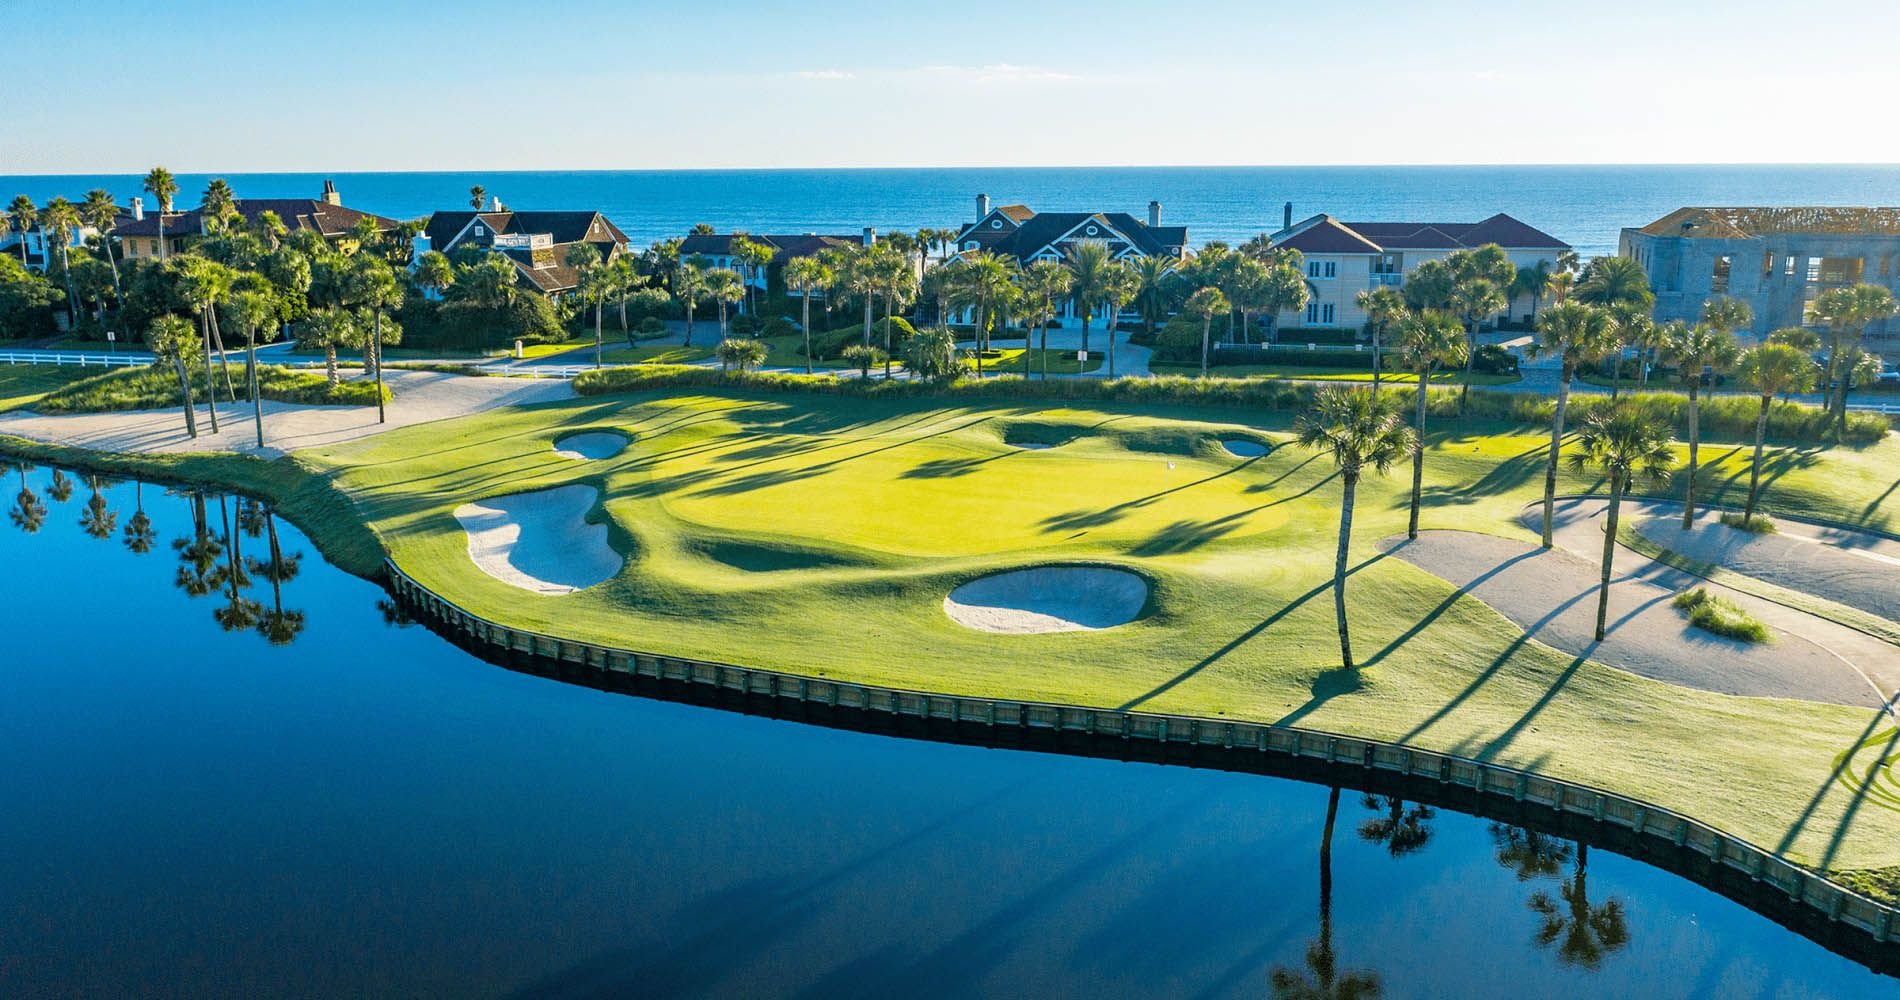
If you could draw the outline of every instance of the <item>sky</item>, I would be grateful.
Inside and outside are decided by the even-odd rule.
[[[175,171],[658,169],[738,167],[1627,163],[1900,163],[1900,70],[1890,46],[1900,34],[1900,5],[1888,0],[1834,0],[1819,17],[1790,2],[1659,0],[1573,4],[1359,0],[1348,2],[905,2],[497,2],[415,3],[404,0],[176,0],[158,5],[110,0],[0,0],[10,38],[32,40],[29,57],[0,76],[0,173],[131,173],[162,163]]]

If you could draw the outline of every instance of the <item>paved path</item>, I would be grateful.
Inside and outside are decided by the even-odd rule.
[[[0,412],[0,433],[47,443],[118,452],[186,452],[231,451],[274,457],[295,450],[355,440],[404,426],[474,413],[503,406],[573,398],[572,386],[564,380],[493,378],[390,369],[384,376],[395,397],[388,407],[388,422],[379,424],[375,407],[263,403],[266,447],[258,449],[249,403],[219,406],[221,434],[211,435],[206,407],[198,407],[200,438],[191,439],[186,435],[180,408],[89,414],[41,414],[31,411]]]
[[[1885,704],[1900,686],[1900,650],[1881,640],[1827,620],[1712,584],[1619,546],[1611,589],[1607,635],[1601,644],[1593,639],[1605,499],[1582,499],[1559,502],[1555,551],[1503,537],[1460,531],[1426,531],[1413,543],[1400,537],[1383,541],[1380,547],[1453,583],[1511,620],[1529,636],[1554,648],[1651,678],[1726,694],[1793,698],[1869,707]],[[1691,627],[1669,600],[1675,593],[1701,585],[1733,601],[1770,626],[1774,642],[1754,645],[1723,639]],[[1525,523],[1541,522],[1541,507],[1527,509]]]

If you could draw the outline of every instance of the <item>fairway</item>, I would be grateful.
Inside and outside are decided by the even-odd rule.
[[[921,690],[1242,718],[1380,738],[1533,769],[1662,803],[1825,868],[1864,869],[1900,864],[1900,808],[1856,798],[1841,774],[1871,768],[1863,748],[1843,771],[1836,759],[1892,725],[1865,710],[1805,700],[1728,696],[1637,676],[1529,640],[1507,619],[1438,578],[1381,553],[1379,540],[1404,531],[1407,468],[1362,483],[1351,558],[1350,606],[1360,670],[1340,671],[1330,588],[1340,492],[1330,460],[1291,444],[1287,416],[1224,408],[1009,405],[785,394],[691,393],[599,397],[508,408],[297,454],[300,460],[331,474],[398,563],[419,582],[485,618],[583,641]],[[460,505],[570,485],[599,490],[584,519],[603,528],[625,567],[603,583],[560,596],[529,593],[477,569],[454,511]],[[1542,485],[1545,430],[1444,424],[1430,439],[1423,524],[1534,540],[1515,517]],[[983,631],[953,621],[944,601],[956,588],[1002,570],[1077,564],[1127,570],[1149,584],[1145,606],[1108,627],[1044,632]],[[1769,506],[1887,530],[1899,448],[1890,440],[1864,449],[1771,450]],[[1709,499],[1735,501],[1746,487],[1745,446],[1706,442],[1703,484]],[[555,443],[581,432],[622,434],[631,444],[611,457],[579,462],[556,455]],[[1561,492],[1600,491],[1601,481],[1564,469]],[[1235,455],[1230,441],[1269,447],[1263,456]]]

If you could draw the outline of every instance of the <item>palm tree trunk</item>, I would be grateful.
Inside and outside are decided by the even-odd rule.
[[[1463,370],[1463,374],[1458,407],[1458,414],[1462,417],[1466,410],[1466,404],[1471,383],[1474,362],[1477,351],[1477,346],[1476,340],[1478,333],[1479,322],[1474,318],[1471,323],[1471,328],[1468,336],[1466,357]]]
[[[597,297],[595,305],[595,366],[597,370],[603,367],[603,349],[602,318],[603,300]]]
[[[1601,642],[1605,638],[1607,615],[1607,605],[1612,572],[1621,501],[1626,477],[1621,472],[1612,472],[1611,495],[1606,522],[1600,581],[1599,598],[1595,628],[1595,640]]]
[[[208,319],[201,317],[201,327],[203,331],[203,341],[205,349],[204,364],[207,380],[207,402],[211,433],[215,435],[220,433],[216,408],[215,380],[211,363],[211,342]]]
[[[1350,645],[1345,591],[1349,548],[1357,480],[1359,475],[1355,472],[1342,472],[1343,490],[1338,541],[1335,564],[1334,585],[1335,606],[1343,668],[1349,670],[1354,668]]]
[[[257,445],[261,450],[264,446],[264,440],[261,401],[255,354],[255,332],[247,335],[246,349],[247,379],[250,393],[253,403]]]
[[[101,233],[101,246],[104,252],[112,274],[115,299],[122,311],[124,304],[119,268],[112,251],[110,231]]]
[[[1107,378],[1113,380],[1116,376],[1115,360],[1116,346],[1116,338],[1121,304],[1116,302],[1110,302],[1109,306],[1107,335],[1108,339],[1107,360]]]
[[[165,207],[161,204],[159,208],[159,216],[157,222],[158,244],[158,258],[162,263],[166,258],[166,248],[165,229],[163,218]]]
[[[1089,349],[1089,341],[1091,314],[1089,311],[1084,311],[1082,315],[1082,327],[1081,350],[1085,352]]]
[[[1570,362],[1565,362],[1560,372],[1560,382],[1554,412],[1552,433],[1547,463],[1543,504],[1542,547],[1549,550],[1553,545],[1554,501],[1558,468],[1570,382],[1573,372]]]
[[[683,341],[683,346],[691,346],[692,342],[694,311],[695,302],[689,298],[684,300],[685,322],[685,329]]]
[[[1204,318],[1201,358],[1201,364],[1200,377],[1204,379],[1208,376],[1209,356],[1209,343],[1211,331],[1211,314]]]
[[[1696,504],[1696,483],[1699,437],[1699,377],[1689,382],[1688,403],[1688,418],[1689,446],[1683,519],[1683,530],[1687,531],[1693,528]]]
[[[1381,325],[1375,325],[1373,335],[1373,381],[1372,391],[1376,397],[1381,387],[1381,352],[1382,330]],[[1419,384],[1419,391],[1422,397],[1426,385],[1425,377],[1421,374]]]
[[[1047,346],[1047,333],[1049,324],[1046,316],[1040,325],[1040,337],[1041,379],[1047,380],[1049,373],[1049,364],[1048,360],[1049,354]]]
[[[873,296],[867,292],[864,299],[864,321],[863,344],[867,348],[872,346],[872,334],[874,322],[873,309]],[[723,317],[722,319],[722,337],[723,335]]]
[[[1428,409],[1427,385],[1430,371],[1429,367],[1419,369],[1416,394],[1415,438],[1413,444],[1413,469],[1408,530],[1408,539],[1417,539],[1422,495],[1422,477],[1425,429]]]
[[[333,342],[326,344],[326,374],[328,383],[333,390],[339,383],[340,379],[338,368],[338,359],[336,346]]]
[[[1022,374],[1025,381],[1031,377],[1033,348],[1035,341],[1035,333],[1025,328],[1025,342],[1022,359]],[[1036,318],[1036,324],[1037,332],[1046,328],[1046,312],[1039,312]]]
[[[76,327],[79,306],[70,271],[70,262],[69,249],[66,244],[68,237],[62,231],[60,251],[65,284],[69,299],[69,322],[71,326]]]
[[[196,439],[198,435],[187,369],[182,354],[174,354],[174,364],[180,383],[182,404],[184,412],[185,423],[189,438]]]
[[[379,423],[386,423],[386,407],[383,380],[382,346],[381,327],[382,315],[380,307],[374,312],[373,329],[373,340],[369,354],[372,359],[375,381]]]
[[[228,354],[222,341],[220,325],[218,321],[215,303],[212,303],[207,310],[210,318],[210,328],[220,360],[219,369],[227,389],[227,396],[230,402],[236,403],[235,392],[229,371]],[[208,391],[214,391],[212,386],[208,384]]]
[[[984,314],[987,304],[983,297],[979,297],[977,305],[975,343],[976,379],[980,382],[983,377],[983,350],[984,346],[982,331],[987,318]]]
[[[1766,426],[1773,396],[1765,393],[1761,398],[1761,402],[1756,423],[1753,455],[1750,472],[1750,484],[1744,512],[1743,523],[1745,527],[1749,525],[1757,504]]]
[[[887,301],[886,324],[884,334],[884,348],[886,356],[884,367],[884,378],[887,382],[892,378],[893,362],[891,355],[893,345],[892,334],[895,295],[889,295]]]
[[[812,347],[810,325],[810,289],[806,288],[802,294],[803,318],[802,328],[803,332],[805,349],[805,373],[809,375],[813,374],[813,370],[811,353]]]

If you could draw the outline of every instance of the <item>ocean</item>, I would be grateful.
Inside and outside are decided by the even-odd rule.
[[[996,205],[1023,203],[1037,210],[1124,211],[1144,220],[1150,200],[1162,202],[1164,223],[1188,225],[1190,242],[1237,241],[1279,228],[1285,204],[1291,201],[1295,220],[1323,211],[1348,220],[1475,221],[1503,211],[1563,239],[1585,256],[1614,253],[1619,229],[1646,224],[1684,205],[1900,205],[1900,166],[1748,166],[1551,166],[992,168],[781,170],[228,174],[239,197],[316,197],[325,178],[334,179],[347,206],[399,218],[422,217],[436,209],[466,208],[470,186],[479,183],[513,209],[601,209],[639,245],[684,233],[697,222],[758,233],[857,233],[869,225],[882,231],[958,226],[975,219],[975,195],[987,193]],[[0,176],[0,206],[22,192],[40,203],[58,194],[78,201],[89,188],[105,187],[124,205],[141,192],[135,175]],[[180,205],[195,205],[210,174],[179,174]]]

